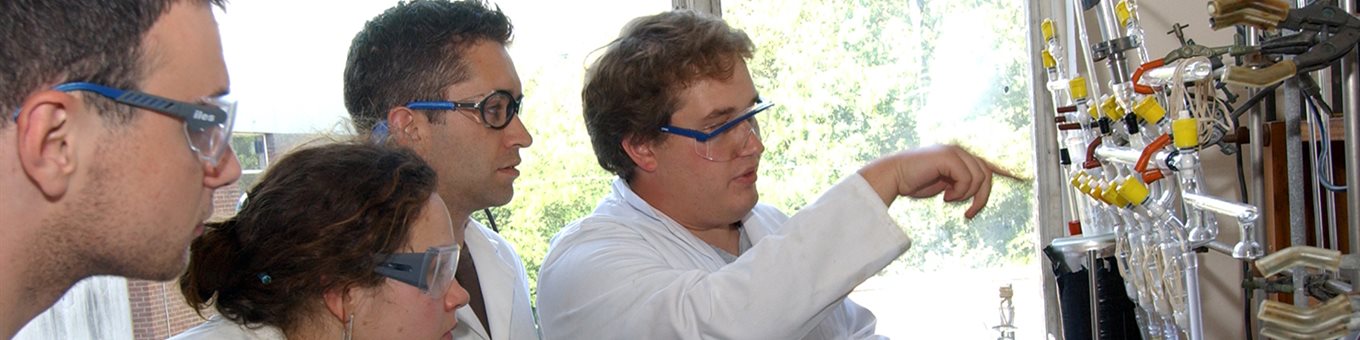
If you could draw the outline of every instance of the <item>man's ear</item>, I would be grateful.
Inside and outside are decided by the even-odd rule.
[[[22,104],[16,123],[17,145],[19,162],[27,175],[49,199],[63,197],[67,192],[78,163],[77,153],[73,145],[77,140],[75,137],[72,110],[79,110],[81,104],[72,96],[61,91],[47,90],[32,95]]]
[[[636,165],[639,170],[646,172],[652,172],[656,170],[657,166],[657,161],[654,149],[654,143],[648,142],[643,142],[631,135],[623,136],[621,144],[624,151]]]
[[[394,107],[387,112],[387,122],[391,138],[399,144],[409,146],[413,142],[423,139],[423,128],[417,122],[416,113],[405,107]]]

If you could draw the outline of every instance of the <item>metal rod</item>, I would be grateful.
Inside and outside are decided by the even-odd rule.
[[[1086,252],[1088,272],[1089,284],[1091,328],[1092,335],[1091,340],[1100,339],[1099,322],[1099,299],[1098,286],[1097,263],[1099,260],[1099,250],[1095,249],[1091,249]]]
[[[1301,111],[1302,106],[1299,82],[1295,77],[1285,81],[1282,87],[1282,96],[1283,116],[1285,123],[1285,139],[1287,158],[1287,185],[1289,208],[1290,240],[1291,246],[1301,246],[1306,245],[1305,203],[1304,190],[1302,144],[1300,131]],[[1308,301],[1305,291],[1303,270],[1299,268],[1294,275],[1294,304],[1301,307],[1306,306]]]
[[[1345,163],[1345,172],[1346,184],[1349,188],[1346,193],[1348,202],[1347,206],[1349,246],[1350,254],[1356,254],[1360,244],[1360,188],[1360,155],[1360,99],[1356,92],[1360,90],[1360,75],[1357,75],[1357,70],[1360,66],[1357,62],[1357,51],[1353,50],[1347,56],[1342,59],[1342,106],[1345,135],[1343,158]],[[1349,13],[1357,13],[1355,1],[1341,1],[1341,8]],[[1352,288],[1360,288],[1360,270],[1356,270],[1357,276],[1351,276]],[[1360,290],[1352,290],[1352,292],[1360,292]]]
[[[1185,288],[1187,295],[1187,304],[1189,323],[1188,335],[1191,340],[1200,340],[1204,339],[1204,333],[1201,295],[1200,290],[1198,267],[1198,254],[1192,250],[1183,254],[1187,263],[1184,272],[1186,286]]]
[[[1100,31],[1102,40],[1107,41],[1113,40],[1123,36],[1122,30],[1119,27],[1114,12],[1114,2],[1110,1],[1100,1],[1096,7],[1096,17]],[[1073,1],[1079,3],[1082,1]]]
[[[1248,148],[1250,156],[1248,166],[1249,170],[1247,178],[1248,203],[1253,206],[1264,207],[1265,198],[1263,161],[1264,155],[1264,115],[1259,105],[1249,111],[1248,120],[1250,147]],[[1253,294],[1252,290],[1243,288],[1242,292],[1244,297],[1248,302],[1244,309],[1247,315],[1251,315],[1250,311],[1251,307],[1258,304],[1263,298],[1263,294]],[[1249,46],[1259,46],[1259,30],[1255,28],[1246,28],[1245,44]],[[1246,329],[1250,339],[1259,332],[1259,324],[1251,322],[1252,318],[1248,317],[1246,321]],[[1266,240],[1265,229],[1260,227],[1262,223],[1258,220],[1253,231],[1257,240]],[[1250,278],[1249,274],[1244,263],[1242,279],[1245,280]],[[1258,90],[1251,89],[1247,93],[1248,98],[1255,95]],[[1355,235],[1360,238],[1360,233]]]

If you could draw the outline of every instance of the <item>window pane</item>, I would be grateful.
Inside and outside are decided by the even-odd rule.
[[[508,205],[491,209],[502,236],[515,246],[525,266],[532,298],[536,299],[537,275],[551,238],[563,226],[590,213],[601,198],[608,193],[613,176],[598,165],[583,122],[581,99],[584,71],[606,45],[613,40],[628,21],[640,16],[658,13],[670,9],[670,0],[599,0],[565,1],[509,0],[497,2],[515,23],[516,34],[509,50],[523,84],[524,96],[520,118],[534,138],[534,145],[522,151],[521,176],[515,183],[515,196]],[[482,214],[474,214],[484,225],[488,222]]]
[[[749,66],[761,96],[781,104],[761,121],[767,151],[762,162],[761,201],[792,211],[806,204],[834,183],[877,157],[900,150],[940,143],[956,143],[1004,167],[1024,173],[1032,168],[1028,89],[1028,60],[1025,38],[1024,2],[991,0],[967,1],[927,1],[723,0],[724,18],[749,35],[758,48]],[[967,204],[947,204],[939,201],[900,199],[889,211],[915,241],[910,251],[851,295],[852,299],[876,312],[879,333],[898,338],[994,338],[999,334],[991,327],[1001,325],[999,287],[1014,284],[1019,339],[1043,337],[1041,278],[1035,255],[1031,184],[997,180],[987,210],[969,222],[962,217]]]

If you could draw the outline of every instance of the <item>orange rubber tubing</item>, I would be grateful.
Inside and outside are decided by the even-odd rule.
[[[1139,84],[1142,74],[1146,71],[1150,69],[1164,66],[1164,59],[1160,58],[1155,60],[1145,63],[1136,69],[1132,76],[1132,84],[1136,93],[1148,95],[1155,93],[1152,87]]]

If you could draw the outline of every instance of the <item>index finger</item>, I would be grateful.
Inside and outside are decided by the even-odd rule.
[[[995,174],[1013,180],[1017,181],[1026,182],[1030,181],[1031,179],[1018,175],[1008,169],[1002,168],[988,161],[984,161],[989,169]]]

